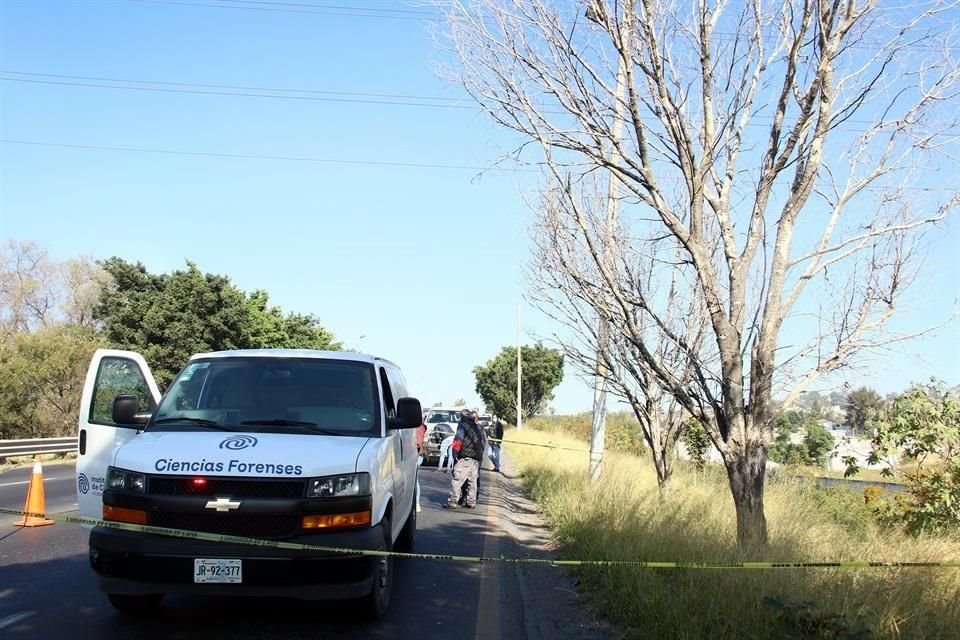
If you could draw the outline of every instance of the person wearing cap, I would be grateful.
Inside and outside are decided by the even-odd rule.
[[[455,457],[455,461],[450,494],[444,507],[450,509],[455,509],[459,507],[459,503],[465,484],[467,489],[464,503],[467,508],[475,508],[477,503],[477,484],[480,464],[486,449],[486,440],[485,435],[470,411],[463,411],[451,448]]]

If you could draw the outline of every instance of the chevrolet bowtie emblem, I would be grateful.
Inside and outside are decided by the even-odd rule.
[[[213,509],[219,512],[225,512],[234,510],[240,507],[241,501],[235,501],[228,498],[217,498],[216,500],[208,501],[204,507],[208,509]]]

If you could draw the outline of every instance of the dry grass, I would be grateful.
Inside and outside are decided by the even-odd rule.
[[[730,570],[587,568],[578,574],[593,605],[635,638],[747,638],[854,637],[824,633],[808,635],[781,626],[761,601],[766,596],[797,602],[812,601],[818,613],[838,615],[845,625],[862,619],[877,638],[958,638],[960,626],[960,569],[812,569]],[[587,454],[508,443],[507,452],[552,528],[566,558],[690,561],[736,561],[734,510],[724,475],[715,469],[702,475],[686,470],[677,470],[673,494],[666,503],[659,501],[653,469],[644,459],[621,454],[609,454],[603,480],[593,487],[586,478]],[[892,561],[960,561],[960,538],[913,538],[881,528],[862,516],[858,498],[850,497],[848,503],[825,503],[823,493],[803,482],[768,483],[766,505],[771,543],[764,556],[742,559],[805,562],[849,560]],[[584,449],[584,442],[562,434],[529,431],[508,433],[507,440]]]

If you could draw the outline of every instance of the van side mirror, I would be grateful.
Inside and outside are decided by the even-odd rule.
[[[395,427],[402,429],[419,427],[423,421],[423,416],[420,402],[415,398],[406,397],[398,399],[397,408],[397,417]]]
[[[149,420],[151,414],[145,414],[139,413],[139,399],[136,395],[128,394],[119,394],[114,399],[112,409],[112,421],[118,425],[141,425],[146,424]]]

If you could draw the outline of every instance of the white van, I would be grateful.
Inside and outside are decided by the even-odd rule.
[[[133,352],[98,349],[90,365],[81,399],[77,467],[78,502],[81,515],[97,519],[211,533],[362,550],[411,549],[416,529],[417,454],[414,428],[421,424],[421,404],[409,395],[400,368],[386,360],[354,353],[301,350],[251,350],[197,354],[190,359],[162,397],[143,356]],[[389,605],[393,568],[392,559],[360,555],[296,551],[132,532],[93,526],[90,536],[90,562],[113,606],[123,611],[141,611],[156,606],[166,593],[292,597],[302,599],[361,599],[370,617],[381,617]]]
[[[455,431],[460,420],[462,409],[435,407],[431,407],[425,411],[424,420],[427,429],[426,433],[427,437],[431,434],[438,424],[446,424],[452,427]]]

